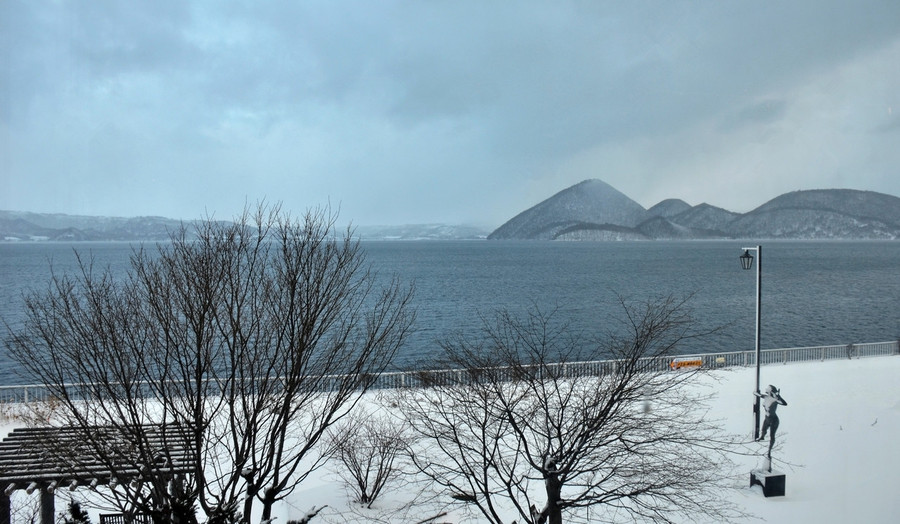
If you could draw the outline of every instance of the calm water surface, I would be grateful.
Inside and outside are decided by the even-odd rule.
[[[438,342],[454,333],[477,334],[482,317],[502,308],[518,312],[533,305],[556,312],[574,328],[600,334],[617,326],[612,319],[621,314],[616,295],[642,299],[671,294],[679,296],[694,293],[690,303],[700,328],[723,327],[719,332],[682,349],[683,353],[752,349],[754,342],[755,300],[755,271],[742,271],[738,259],[745,241],[685,242],[608,242],[584,243],[495,241],[417,241],[413,242],[364,242],[369,262],[384,276],[395,273],[416,285],[417,330],[398,362],[400,366],[426,365]],[[762,348],[887,341],[900,338],[900,242],[775,242],[763,243]],[[21,322],[21,293],[46,286],[51,267],[60,272],[76,269],[74,250],[122,274],[128,267],[131,245],[119,243],[0,243],[0,316],[14,325]],[[0,384],[20,382],[6,354],[0,362]]]

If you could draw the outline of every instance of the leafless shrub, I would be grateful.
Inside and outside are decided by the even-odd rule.
[[[355,413],[351,418],[332,428],[331,439],[334,455],[339,463],[336,472],[352,494],[355,501],[369,508],[384,491],[389,486],[397,487],[403,483],[400,460],[407,446],[407,429],[402,422],[394,419],[388,413]]]

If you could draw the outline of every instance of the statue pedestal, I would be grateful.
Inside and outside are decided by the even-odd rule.
[[[761,485],[765,497],[781,496],[785,496],[785,474],[776,471],[752,470],[750,477],[750,486],[757,485]]]

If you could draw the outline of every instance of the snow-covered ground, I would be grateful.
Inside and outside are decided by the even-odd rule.
[[[737,460],[746,471],[745,480],[732,491],[722,494],[750,514],[772,523],[893,523],[900,519],[900,399],[900,356],[763,366],[761,370],[762,387],[774,383],[788,403],[778,410],[781,423],[777,434],[782,449],[773,456],[775,468],[786,474],[786,496],[765,498],[760,487],[749,487],[749,471],[763,466],[763,460],[750,457]],[[711,406],[713,416],[724,418],[729,431],[750,436],[753,424],[752,412],[755,368],[733,368],[709,373],[718,393]],[[347,518],[347,503],[339,483],[320,478],[302,488],[292,496],[284,517],[296,518],[313,505],[329,504],[319,517],[337,523]],[[436,522],[457,522],[452,513]],[[420,518],[433,515],[422,512]],[[758,444],[761,453],[766,446]]]
[[[721,496],[736,503],[749,514],[771,523],[894,523],[900,518],[900,421],[900,357],[875,357],[866,359],[764,366],[761,373],[763,388],[769,383],[778,386],[788,405],[779,409],[781,424],[778,432],[781,449],[774,456],[775,468],[786,474],[786,496],[765,498],[759,487],[749,487],[749,472],[763,464],[762,459],[748,457],[737,460],[746,472],[745,480]],[[311,522],[353,522],[352,514],[360,515],[358,521],[414,522],[436,514],[424,509],[403,520],[382,511],[353,511],[339,479],[323,469],[320,476],[309,479],[285,502],[276,507],[277,524],[300,518],[313,506],[329,505]],[[752,409],[755,378],[753,368],[714,370],[709,378],[719,392],[712,404],[712,415],[726,420],[726,430],[749,436],[752,429]],[[386,494],[382,509],[388,509],[394,500],[409,498],[408,490]],[[452,512],[435,522],[458,522],[459,518]],[[15,425],[6,421],[0,429],[4,435]],[[65,501],[57,499],[57,510],[65,509]]]
[[[739,490],[729,496],[752,514],[774,523],[890,523],[900,521],[900,498],[896,495],[900,484],[900,356],[768,366],[761,367],[761,382],[778,386],[788,405],[778,409],[781,424],[778,433],[783,445],[780,457],[794,466],[781,466],[775,454],[775,467],[786,473],[786,496],[764,498],[759,488]],[[751,415],[752,395],[755,380],[753,368],[726,372],[715,407],[728,416],[728,428],[736,432],[745,427],[752,429]],[[751,460],[746,466],[749,471],[757,464]]]

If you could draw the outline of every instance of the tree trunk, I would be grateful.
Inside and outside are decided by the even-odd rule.
[[[271,521],[271,513],[272,507],[275,501],[276,491],[271,488],[267,488],[265,492],[262,503],[263,505],[261,521],[264,523]]]
[[[562,524],[561,509],[560,505],[561,499],[561,485],[558,476],[555,472],[549,474],[546,480],[547,504],[545,511],[547,515],[547,524]]]
[[[242,519],[242,522],[248,524],[250,523],[252,507],[255,496],[256,491],[253,487],[248,485],[247,490],[245,496]]]
[[[547,500],[545,507],[541,512],[537,520],[537,524],[562,524],[561,509],[561,486],[555,460],[549,457],[544,461],[544,475]]]

